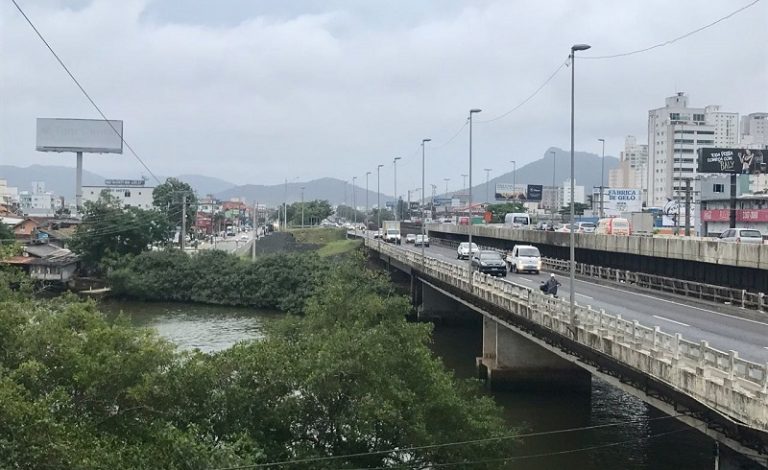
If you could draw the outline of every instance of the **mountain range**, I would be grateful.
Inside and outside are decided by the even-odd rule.
[[[221,179],[204,175],[188,174],[175,177],[190,184],[200,197],[211,194],[220,199],[241,198],[250,203],[258,203],[273,207],[287,201],[292,202],[301,201],[303,186],[304,200],[324,199],[335,205],[345,203],[351,206],[353,199],[351,185],[338,178],[326,177],[304,182],[290,182],[286,184],[268,185],[245,184],[237,185]],[[570,152],[553,147],[548,149],[541,158],[517,169],[514,173],[510,171],[490,179],[487,186],[485,181],[473,187],[473,201],[484,201],[487,194],[494,195],[495,183],[503,183],[532,184],[552,185],[554,176],[555,185],[562,185],[570,176]],[[70,167],[37,165],[26,167],[0,165],[0,179],[6,179],[9,186],[17,186],[20,191],[29,189],[32,181],[44,181],[48,190],[69,199],[74,198],[75,169]],[[576,185],[584,185],[588,195],[592,186],[599,186],[601,177],[601,157],[595,154],[586,152],[574,152]],[[83,185],[102,185],[105,178],[97,174],[83,170]],[[618,168],[618,158],[605,156],[605,182],[607,185],[609,169]],[[366,191],[358,185],[354,195],[358,207],[366,206]],[[370,207],[376,206],[377,192],[367,191],[368,203]],[[382,204],[395,199],[390,195],[382,194]],[[480,170],[476,170],[475,180],[484,180],[484,176]],[[163,182],[166,177],[159,177]]]

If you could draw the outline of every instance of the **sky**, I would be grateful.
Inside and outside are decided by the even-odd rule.
[[[640,54],[612,59],[589,59],[648,47],[701,27],[753,1],[633,0],[614,2],[591,0],[492,1],[424,0],[354,1],[188,0],[16,0],[109,118],[124,120],[124,137],[154,174],[202,174],[241,184],[269,184],[332,177],[364,184],[366,171],[372,172],[371,189],[375,187],[376,168],[380,163],[382,182],[393,179],[393,158],[398,156],[398,187],[415,189],[421,185],[421,139],[432,138],[425,146],[427,181],[458,190],[468,169],[468,109],[481,108],[473,127],[473,184],[485,179],[484,167],[494,176],[542,157],[549,146],[570,147],[570,67],[564,67],[571,44],[588,43],[593,48],[576,56],[576,150],[600,153],[598,138],[606,139],[606,155],[619,156],[626,134],[647,140],[647,110],[663,106],[665,97],[686,91],[693,107],[720,104],[723,110],[743,114],[768,111],[768,0],[762,0],[742,13],[678,42]],[[35,117],[100,118],[10,1],[0,2],[0,164],[24,165],[39,164],[74,166],[74,155],[35,152]],[[123,155],[85,155],[85,169],[110,177],[133,178],[149,174],[127,150]],[[531,94],[559,67],[558,73],[532,100],[498,120]]]

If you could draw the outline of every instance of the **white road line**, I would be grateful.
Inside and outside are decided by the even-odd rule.
[[[690,325],[685,323],[670,319],[662,316],[656,315],[652,315],[653,317],[658,319],[676,324],[687,327],[690,327]]]
[[[592,300],[594,300],[594,298],[583,294],[577,293],[575,294],[578,296],[579,296]]]

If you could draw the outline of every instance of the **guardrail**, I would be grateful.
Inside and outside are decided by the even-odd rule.
[[[576,262],[576,274],[586,276],[663,292],[736,306],[747,309],[756,310],[763,313],[768,313],[768,300],[763,292],[751,292],[744,289],[738,289],[672,278],[650,274],[586,264]],[[570,270],[570,261],[553,258],[542,258],[542,262],[547,269],[565,272]],[[459,242],[440,239],[432,239],[432,241],[444,246],[457,247]],[[505,255],[506,251],[496,248],[478,245],[479,249],[496,251]]]
[[[514,315],[519,315],[553,332],[566,337],[626,364],[682,391],[703,403],[751,426],[768,431],[768,364],[760,364],[740,358],[736,351],[722,351],[712,347],[705,341],[696,342],[684,338],[679,334],[668,334],[657,327],[648,327],[587,305],[575,304],[575,323],[571,325],[570,306],[566,300],[554,298],[527,287],[472,271],[471,276],[467,266],[453,264],[406,250],[370,239],[365,239],[366,246],[437,279],[482,299]]]

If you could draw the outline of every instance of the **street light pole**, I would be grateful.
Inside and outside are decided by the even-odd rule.
[[[395,214],[395,219],[398,223],[400,221],[399,210],[399,200],[397,192],[397,161],[401,159],[401,157],[396,157],[393,159],[394,169],[394,180]]]
[[[556,183],[556,151],[549,151],[552,155],[553,159],[553,163],[552,184],[553,197],[551,215],[551,222],[550,229],[554,230],[554,215],[557,207],[557,203],[559,199],[558,196],[559,191],[557,190]]]
[[[512,163],[513,167],[513,190],[515,193],[516,195],[516,161],[514,160],[509,161]]]
[[[489,193],[489,176],[492,169],[488,168],[483,169],[486,173],[486,204],[490,204]]]
[[[473,278],[472,273],[472,226],[472,157],[473,119],[473,114],[481,112],[481,109],[470,109],[468,118],[469,122],[469,170],[468,174],[469,176],[468,199],[469,221],[468,240],[469,246],[468,269],[470,287],[471,287]]]
[[[431,138],[424,138],[421,143],[422,149],[422,183],[421,187],[422,191],[422,199],[426,199],[424,196],[426,191],[425,180],[425,147],[426,143],[431,141]],[[426,236],[423,206],[422,205],[421,218],[421,228],[422,240],[421,247],[422,265],[424,265],[425,259],[425,236]]]
[[[448,183],[450,180],[450,178],[443,178],[443,179],[445,183],[445,190],[446,198],[448,195]]]
[[[303,185],[301,188],[301,225],[303,229],[304,227],[304,211],[305,207],[304,202],[304,192],[305,188]]]
[[[366,203],[365,220],[366,230],[368,229],[369,211],[369,186],[368,182],[369,178],[368,178],[371,173],[369,170],[365,175],[366,177]]]
[[[577,319],[575,309],[575,230],[573,225],[575,220],[575,178],[574,159],[575,150],[574,135],[574,126],[575,114],[574,110],[575,100],[575,52],[589,49],[592,46],[585,44],[576,44],[571,47],[571,100],[570,145],[570,217],[569,243],[570,247],[570,271],[569,288],[570,326],[575,339],[577,335],[576,323]]]
[[[355,175],[352,179],[352,193],[353,215],[353,220],[355,235],[357,232],[357,224],[356,226],[357,221],[356,217],[357,213],[356,206],[356,177]]]
[[[601,171],[600,196],[600,201],[599,210],[600,218],[604,218],[604,174],[604,169],[605,147],[605,140],[606,139],[602,138],[597,139],[602,143],[602,148]]]
[[[380,187],[380,170],[384,165],[380,163],[377,167],[377,224],[377,230],[381,229],[381,207],[380,198],[381,194]]]

